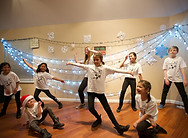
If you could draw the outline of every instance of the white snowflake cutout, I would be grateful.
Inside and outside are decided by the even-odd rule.
[[[120,31],[117,35],[117,39],[118,37],[121,41],[124,40],[125,36],[126,36],[124,32]]]
[[[48,52],[50,53],[54,53],[54,46],[48,46]]]
[[[156,62],[158,61],[152,56],[149,56],[146,60],[149,65],[152,65]]]
[[[54,36],[54,32],[50,32],[52,33],[48,33],[48,39],[51,40],[55,38]]]
[[[84,42],[87,43],[91,42],[91,35],[84,35]]]
[[[61,50],[64,54],[65,53],[68,51],[68,46],[62,46]]]
[[[166,30],[166,25],[161,25],[160,27],[160,31]]]

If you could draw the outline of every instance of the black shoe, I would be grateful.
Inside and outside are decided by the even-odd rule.
[[[130,126],[131,125],[127,125],[125,126],[119,125],[118,127],[114,127],[118,132],[120,135],[123,135],[124,132],[128,131],[128,130]]]
[[[138,110],[134,107],[132,107],[133,112],[134,111],[136,111]]]
[[[116,112],[119,113],[121,110],[122,109],[117,108]]]
[[[1,112],[0,115],[1,118],[3,116],[7,114],[5,112]]]
[[[43,129],[41,133],[42,133],[42,138],[51,138],[52,135],[45,129]]]
[[[93,121],[92,127],[96,127],[102,123],[101,116],[99,120],[98,118],[94,123]]]
[[[160,134],[158,133],[163,134],[167,134],[167,131],[163,128],[157,124],[156,128],[157,130],[157,134]]]
[[[62,129],[62,128],[64,125],[64,123],[60,123],[59,120],[58,116],[55,120],[56,121],[53,126],[53,129]]]
[[[16,118],[18,119],[21,118],[21,112],[19,110],[16,114]]]
[[[57,104],[59,105],[58,107],[60,110],[63,106],[64,105],[60,102]]]

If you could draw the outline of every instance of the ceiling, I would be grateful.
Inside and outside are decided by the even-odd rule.
[[[188,0],[1,0],[0,9],[0,30],[4,30],[8,29],[28,27],[48,25],[61,24],[83,22],[91,21],[112,20],[120,19],[141,18],[162,17],[166,17],[180,13],[188,9]]]

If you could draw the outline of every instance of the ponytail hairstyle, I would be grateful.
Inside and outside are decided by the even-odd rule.
[[[46,63],[41,63],[40,65],[39,63],[37,70],[36,69],[37,74],[39,72],[41,72],[41,68],[40,70],[41,65],[45,64],[44,65],[46,66],[46,70],[45,70],[48,74],[49,72],[49,70]]]
[[[103,55],[100,53],[96,53],[95,52],[94,57],[99,57],[101,61],[102,64],[104,65],[105,64],[103,60]]]
[[[85,52],[84,63],[85,64],[89,64],[90,59],[93,53],[89,51],[88,51],[87,55]],[[89,47],[85,47],[85,51],[87,48],[91,48]]]
[[[148,99],[147,104],[151,99],[150,93],[151,87],[151,83],[145,80],[141,80],[137,83],[141,83],[146,90],[148,89],[147,95]]]

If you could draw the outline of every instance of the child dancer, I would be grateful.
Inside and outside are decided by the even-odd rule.
[[[78,89],[79,96],[80,98],[80,103],[81,101],[80,105],[76,106],[76,109],[80,109],[84,107],[85,106],[84,95],[84,90],[87,86],[88,78],[88,74],[86,73],[83,80],[82,81]],[[93,50],[88,47],[86,47],[85,50],[85,55],[84,62],[78,62],[76,55],[75,53],[74,58],[76,63],[85,64],[93,64],[93,53],[100,53],[97,51]]]
[[[156,123],[158,114],[157,105],[156,101],[154,97],[150,95],[151,86],[150,82],[149,82],[145,80],[142,80],[138,82],[137,89],[138,94],[136,94],[136,108],[140,110],[139,115],[139,119],[133,124],[133,128],[134,126],[138,132],[139,138],[152,138],[156,137],[156,134],[159,133],[167,134],[166,130],[165,130],[157,124]],[[152,126],[152,128],[148,128],[151,126]]]
[[[40,128],[39,125],[40,123],[44,121],[48,113],[49,115],[53,121],[54,122],[53,129],[62,129],[62,126],[64,126],[64,124],[59,122],[59,118],[56,118],[54,114],[50,108],[49,107],[45,107],[44,111],[41,106],[41,101],[37,102],[35,101],[33,96],[29,95],[24,95],[26,96],[22,96],[20,100],[21,100],[23,112],[23,114],[27,120],[27,124],[29,124],[29,128],[41,134],[43,138],[50,138],[52,135],[45,129]]]
[[[21,116],[20,105],[21,107],[20,98],[20,94],[21,88],[19,84],[20,81],[18,77],[15,73],[11,71],[11,67],[9,63],[5,62],[4,61],[1,65],[2,69],[2,73],[0,75],[0,79],[2,86],[3,84],[4,90],[4,103],[2,111],[1,109],[0,117],[5,115],[6,113],[7,108],[12,96],[15,95],[15,97],[17,108],[16,118],[19,119]]]
[[[67,65],[72,65],[80,67],[86,69],[88,72],[88,87],[87,91],[88,95],[88,106],[89,110],[97,119],[92,125],[92,127],[95,127],[102,123],[101,117],[102,116],[98,114],[94,107],[94,101],[95,97],[97,97],[101,103],[103,107],[107,113],[110,119],[114,125],[119,134],[122,135],[123,133],[124,132],[128,130],[130,126],[129,125],[125,126],[121,126],[116,120],[110,107],[105,96],[105,84],[104,84],[106,76],[109,74],[115,73],[116,72],[123,73],[127,73],[132,74],[130,73],[122,70],[116,69],[114,69],[104,65],[103,58],[102,54],[100,53],[96,54],[95,53],[93,57],[94,63],[94,65],[85,65],[77,63],[74,63],[68,62]]]
[[[37,101],[41,101],[42,103],[42,107],[44,107],[44,103],[42,101],[39,97],[40,92],[43,91],[48,97],[52,99],[58,104],[58,108],[61,109],[63,105],[62,104],[57,98],[50,93],[47,83],[47,80],[53,79],[61,82],[64,83],[64,81],[49,74],[49,70],[46,63],[43,63],[39,64],[37,69],[36,69],[31,65],[29,63],[28,64],[24,58],[23,60],[25,64],[36,72],[36,78],[37,76],[36,83],[36,87],[34,95],[35,100]]]
[[[174,83],[178,90],[181,96],[185,109],[187,115],[188,113],[188,98],[186,93],[185,88],[188,84],[187,79],[186,81],[186,76],[185,71],[186,65],[184,61],[181,57],[176,56],[179,50],[177,46],[173,46],[168,50],[170,57],[166,58],[163,65],[164,73],[164,85],[161,99],[160,106],[159,104],[158,108],[161,109],[164,107],[167,95],[170,88],[172,82],[174,82]]]
[[[129,74],[125,74],[125,77],[122,88],[119,101],[119,106],[116,111],[119,113],[120,112],[123,105],[123,102],[126,90],[130,84],[131,90],[131,106],[133,111],[134,111],[138,110],[135,107],[135,103],[136,87],[136,78],[138,74],[139,80],[142,80],[142,69],[141,65],[137,62],[136,61],[137,56],[135,52],[131,52],[130,54],[125,57],[125,59],[120,66],[120,68],[124,66],[128,69],[126,70],[133,72],[134,75],[132,76]],[[127,62],[127,58],[129,57],[130,61],[125,63],[126,60]]]

